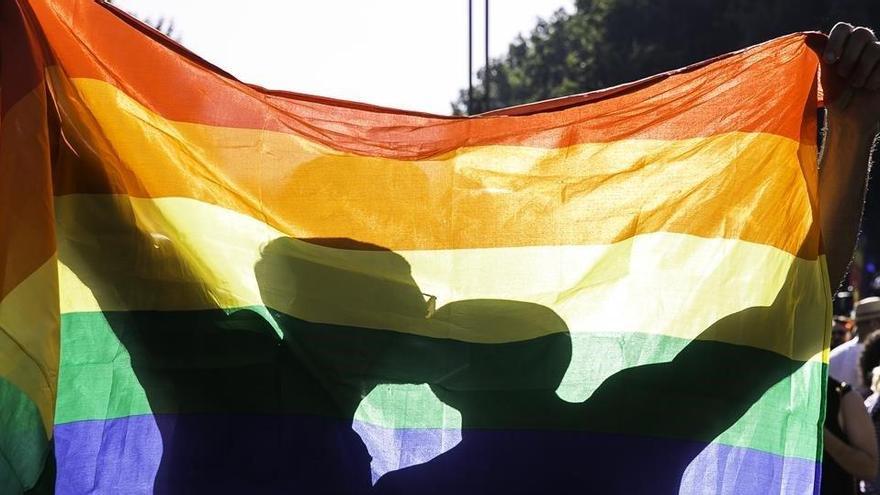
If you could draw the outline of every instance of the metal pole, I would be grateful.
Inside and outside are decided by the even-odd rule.
[[[489,101],[490,79],[489,50],[489,0],[485,0],[485,38],[484,49],[485,47],[484,56],[484,78],[483,82],[484,90],[484,101],[483,110],[484,112],[489,111]]]
[[[473,115],[473,81],[472,77],[473,73],[473,0],[468,0],[468,88],[467,111],[468,115]]]

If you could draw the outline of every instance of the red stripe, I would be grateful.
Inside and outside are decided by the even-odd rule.
[[[11,107],[39,86],[43,81],[43,69],[45,65],[42,56],[42,47],[37,35],[25,19],[27,14],[21,10],[17,2],[5,1],[0,4],[0,61],[0,82],[2,82],[2,98],[0,98],[0,116],[6,115]]]
[[[606,142],[624,139],[685,139],[735,131],[764,132],[813,141],[815,136],[801,136],[801,116],[811,95],[803,80],[814,78],[818,59],[806,45],[807,34],[792,35],[702,64],[626,86],[507,111],[508,115],[488,115],[469,119],[435,116],[297,94],[268,90],[244,84],[155,32],[146,37],[147,28],[132,28],[132,21],[89,0],[32,0],[58,62],[70,77],[93,78],[109,82],[157,113],[171,120],[221,126],[264,129],[297,134],[344,152],[401,159],[427,158],[466,146],[497,144],[561,147],[587,142]],[[720,119],[718,107],[732,110]]]

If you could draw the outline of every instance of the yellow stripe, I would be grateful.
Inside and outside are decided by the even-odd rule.
[[[65,135],[77,151],[63,155],[58,165],[59,193],[114,192],[143,197],[189,197],[241,212],[296,237],[352,237],[398,250],[561,245],[609,244],[644,233],[669,232],[744,240],[770,245],[813,260],[818,256],[818,234],[813,222],[815,203],[815,147],[776,135],[738,132],[681,141],[639,140],[584,144],[558,149],[495,145],[465,148],[430,160],[408,161],[343,154],[290,134],[258,130],[225,128],[169,121],[155,114],[107,83],[86,79],[65,80],[56,74],[53,84],[64,116]]]
[[[54,414],[54,403],[59,355],[59,324],[57,260],[54,256],[9,292],[0,302],[0,375],[21,389],[38,407],[47,433],[51,436]]]
[[[805,260],[770,246],[725,239],[706,239],[688,235],[663,233],[641,235],[618,243],[589,246],[557,246],[411,251],[342,250],[284,238],[282,233],[250,217],[209,204],[182,198],[141,199],[106,195],[75,195],[58,198],[57,204],[62,312],[109,310],[164,310],[238,307],[264,304],[309,321],[385,329],[474,342],[497,343],[533,338],[559,329],[532,328],[472,329],[425,320],[427,309],[420,292],[436,296],[438,306],[462,299],[493,298],[533,302],[551,308],[563,318],[572,332],[639,332],[691,339],[706,338],[768,349],[799,360],[822,360],[828,293],[824,260]],[[775,326],[731,336],[705,334],[705,330],[721,318],[753,306],[770,306],[776,299],[777,320],[764,322]]]

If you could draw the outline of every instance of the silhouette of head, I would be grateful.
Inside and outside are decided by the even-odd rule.
[[[324,390],[335,390],[337,401],[354,410],[361,397],[379,383],[426,383],[433,377],[444,374],[444,361],[431,347],[411,334],[423,333],[420,329],[427,325],[428,304],[412,277],[409,263],[398,254],[380,247],[347,239],[307,239],[280,238],[268,243],[254,269],[262,299],[284,334],[284,341],[295,353],[299,362],[310,368],[310,374],[320,378]]]
[[[264,249],[255,270],[263,302],[272,309],[311,321],[346,324],[371,328],[383,328],[382,321],[396,324],[409,319],[424,320],[427,312],[427,304],[412,276],[408,262],[399,255],[382,247],[347,239],[306,239],[280,238],[270,242]]]
[[[504,343],[469,344],[465,347],[467,355],[458,360],[459,366],[437,382],[431,384],[435,394],[444,402],[464,412],[470,403],[483,402],[479,397],[509,399],[517,396],[546,395],[555,393],[571,361],[572,346],[568,329],[562,318],[548,308],[537,304],[516,301],[487,299],[457,301],[441,307],[432,318],[465,330],[476,341],[492,342],[500,340]]]

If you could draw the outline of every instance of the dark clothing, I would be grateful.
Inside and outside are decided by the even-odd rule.
[[[875,435],[879,446],[880,444],[880,395],[874,393],[864,402],[875,429]],[[868,495],[880,495],[880,474],[872,480],[864,480],[863,492]]]
[[[845,470],[826,451],[823,453],[821,495],[848,495],[856,493],[856,485],[854,477]],[[824,426],[832,433],[845,442],[849,443],[848,437],[839,424],[838,418],[840,409],[841,398],[853,388],[848,384],[839,382],[829,377],[828,381],[826,414]]]

